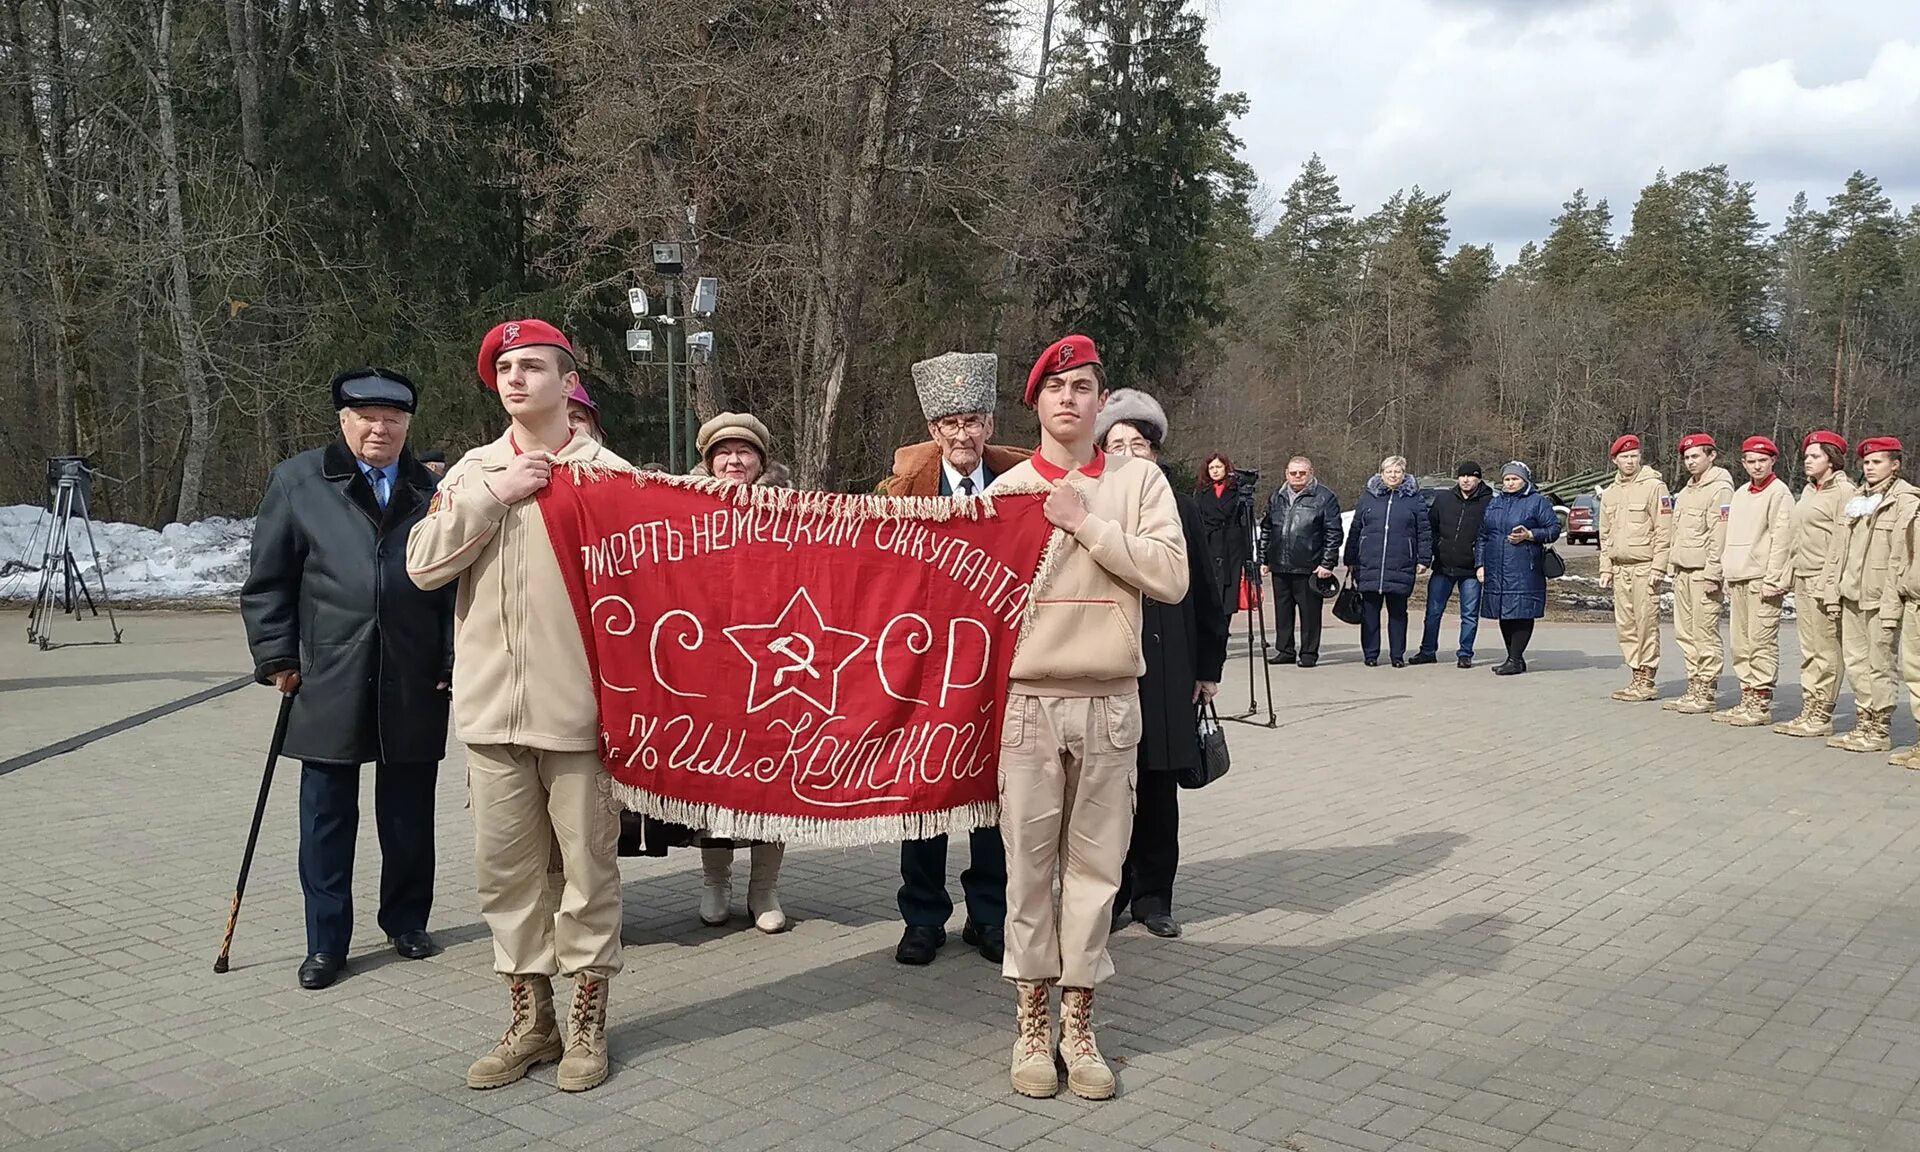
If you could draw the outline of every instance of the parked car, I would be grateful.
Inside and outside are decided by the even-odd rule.
[[[1586,493],[1576,497],[1568,507],[1566,522],[1566,537],[1569,543],[1592,543],[1597,545],[1599,541],[1598,523],[1599,505],[1598,497],[1592,493]]]

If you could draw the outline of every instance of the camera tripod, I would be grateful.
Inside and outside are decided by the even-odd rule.
[[[49,462],[50,495],[38,590],[28,621],[28,640],[44,650],[52,648],[52,624],[55,616],[71,612],[76,621],[82,618],[81,602],[97,619],[104,604],[115,644],[121,643],[122,634],[113,613],[89,513],[85,481],[91,472],[80,458],[58,458]],[[84,525],[101,598],[97,604],[72,554],[73,525],[76,518]],[[29,556],[41,538],[38,528],[27,552]]]
[[[1264,610],[1265,594],[1259,567],[1259,550],[1257,538],[1252,554],[1244,566],[1243,579],[1250,591],[1246,612],[1248,633],[1249,705],[1244,713],[1222,719],[1277,728],[1271,681],[1271,669],[1266,660],[1272,646],[1268,637],[1266,614]],[[1263,676],[1265,687],[1267,716],[1264,722],[1253,719],[1259,711],[1253,676],[1256,670]],[[1257,625],[1259,645],[1257,653],[1253,641]]]

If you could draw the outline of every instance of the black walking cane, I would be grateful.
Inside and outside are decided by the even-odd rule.
[[[244,891],[265,813],[271,782],[284,743],[294,696],[289,693],[283,695],[268,753],[254,813],[219,954],[214,964],[214,973],[226,973],[229,969],[229,955],[237,923]]]

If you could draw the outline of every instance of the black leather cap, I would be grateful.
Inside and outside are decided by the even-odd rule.
[[[415,412],[417,391],[414,384],[404,376],[394,370],[378,367],[365,367],[344,372],[334,378],[331,385],[335,411],[350,407],[388,406],[409,413]]]

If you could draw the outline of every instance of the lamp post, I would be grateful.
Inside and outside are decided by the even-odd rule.
[[[697,456],[697,420],[694,408],[691,370],[683,406],[679,390],[680,367],[692,368],[688,350],[700,350],[703,360],[711,359],[715,339],[712,331],[686,332],[684,323],[689,317],[679,313],[679,283],[684,264],[681,243],[655,241],[651,246],[652,265],[664,284],[663,312],[651,318],[661,326],[660,352],[667,371],[667,394],[668,468],[677,473],[690,469]],[[636,363],[651,362],[655,345],[653,331],[643,326],[648,320],[649,302],[644,288],[629,288],[629,304],[637,326],[627,331],[627,348]],[[696,280],[691,317],[711,318],[717,307],[718,280],[702,276]]]

